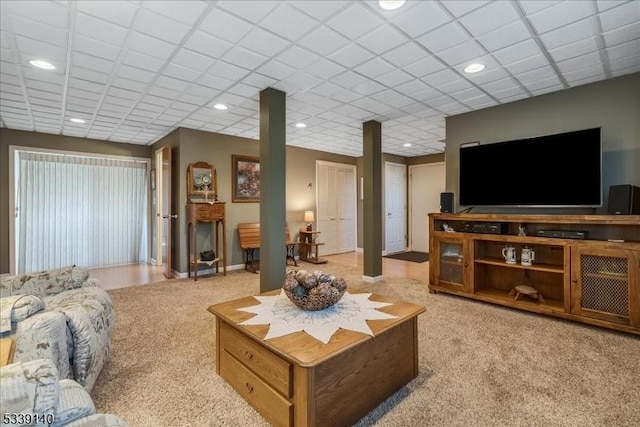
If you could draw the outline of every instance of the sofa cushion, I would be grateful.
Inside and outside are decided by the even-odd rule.
[[[88,392],[79,384],[73,380],[65,379],[60,381],[59,386],[60,391],[59,404],[55,418],[54,426],[64,426],[71,422],[96,413],[95,406]]]
[[[15,295],[6,297],[0,298],[0,333],[4,333],[10,331],[13,325],[24,320],[34,314],[44,309],[45,305],[44,301],[39,297],[32,295]]]
[[[73,271],[75,266],[67,266],[57,269],[53,269],[35,273],[29,273],[13,276],[9,276],[0,278],[0,297],[23,294],[44,295],[49,295],[58,293],[76,287],[75,283],[83,276],[77,274],[74,281]]]

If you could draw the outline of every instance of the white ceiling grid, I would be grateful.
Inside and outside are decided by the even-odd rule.
[[[0,62],[0,125],[7,128],[149,145],[179,126],[257,139],[259,135],[259,91],[271,86],[287,93],[287,144],[353,156],[362,156],[362,123],[370,119],[383,122],[383,151],[407,157],[444,152],[444,117],[640,71],[640,2],[599,0],[553,1],[410,1],[397,11],[382,11],[374,1],[37,1],[1,1]],[[46,59],[58,68],[53,71],[38,70],[27,63],[31,59]],[[477,74],[466,74],[461,70],[471,62],[483,62],[487,69]],[[223,112],[213,108],[215,102],[230,106]],[[88,121],[82,125],[68,121],[72,116]],[[306,129],[293,126],[300,121],[307,124]]]

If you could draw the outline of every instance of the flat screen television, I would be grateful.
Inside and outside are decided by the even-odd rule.
[[[563,133],[495,143],[461,147],[459,155],[459,204],[464,207],[597,207],[602,206],[602,158],[601,127]]]

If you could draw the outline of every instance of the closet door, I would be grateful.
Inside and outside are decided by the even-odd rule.
[[[355,244],[356,208],[355,204],[356,196],[356,182],[355,171],[351,168],[341,168],[336,170],[337,218],[337,253],[350,252],[355,251]]]
[[[332,254],[337,253],[338,232],[337,227],[337,196],[335,191],[336,183],[336,167],[325,164],[317,164],[317,225],[318,229],[321,233],[318,237],[318,241],[325,243],[322,249],[322,254]]]

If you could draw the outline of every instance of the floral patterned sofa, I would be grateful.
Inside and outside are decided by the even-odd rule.
[[[90,278],[87,270],[71,266],[63,268],[0,278],[0,338],[12,337],[15,341],[14,362],[25,361],[43,358],[51,360],[54,364],[60,377],[73,379],[90,392],[109,354],[111,336],[114,323],[114,313],[110,297],[105,291],[98,287],[95,279]]]
[[[43,425],[77,427],[84,426],[127,427],[126,423],[113,414],[97,414],[93,401],[87,391],[75,381],[60,378],[53,362],[48,359],[36,359],[26,362],[19,362],[0,367],[0,404],[3,413],[0,422],[0,426],[31,425]]]

